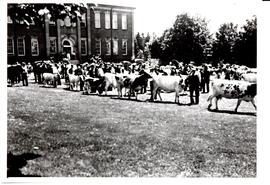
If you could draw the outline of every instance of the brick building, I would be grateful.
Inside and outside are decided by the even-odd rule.
[[[129,7],[119,6],[99,4],[95,6],[89,4],[87,7],[87,12],[82,15],[82,20],[77,19],[77,21],[73,24],[68,16],[63,20],[58,20],[55,22],[50,21],[49,16],[45,14],[45,22],[40,26],[32,24],[27,28],[24,24],[13,24],[8,16],[8,38],[7,43],[8,63],[12,63],[16,61],[21,61],[32,62],[38,60],[47,59],[51,57],[65,57],[70,54],[71,59],[81,62],[85,61],[92,54],[101,56],[104,61],[108,61],[117,62],[125,60],[130,60],[134,55],[134,7]]]

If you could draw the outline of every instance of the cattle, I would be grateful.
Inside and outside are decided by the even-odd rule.
[[[100,90],[102,89],[100,89],[103,82],[104,82],[104,78],[97,78],[87,77],[84,82],[84,86],[83,90],[84,88],[83,94],[88,94],[97,92],[95,91],[98,90],[101,95],[101,91]]]
[[[159,91],[162,90],[166,92],[175,92],[175,102],[178,103],[179,103],[179,93],[183,91],[185,86],[184,84],[184,80],[182,77],[178,76],[165,76],[153,75],[152,90],[151,101],[154,101],[154,99]],[[161,100],[162,100],[160,95],[159,95]]]
[[[129,88],[130,90],[129,95],[129,99],[131,98],[131,94],[133,94],[133,92],[137,101],[138,92],[139,90],[146,89],[148,83],[148,79],[151,78],[152,78],[152,76],[143,70],[141,71],[140,71],[139,75],[129,75],[124,81],[124,86]]]
[[[257,75],[254,73],[245,73],[247,74],[242,74],[240,78],[245,81],[247,81],[251,83],[257,83]]]
[[[9,80],[10,80],[11,87],[14,83],[20,83],[23,70],[22,66],[19,64],[15,64],[13,65],[8,65],[7,71],[8,79]]]
[[[105,73],[103,77],[104,81],[103,80],[103,84],[100,91],[98,92],[101,94],[103,93],[103,89],[105,91],[105,95],[107,95],[107,92],[110,87],[114,88],[112,89],[116,88],[118,92],[118,96],[121,97],[122,97],[123,80],[123,76],[122,75],[118,75],[110,73]]]
[[[242,101],[243,100],[248,102],[250,101],[256,109],[256,106],[254,100],[254,96],[255,98],[257,91],[256,93],[257,84],[252,83],[244,81],[236,80],[228,80],[216,79],[211,82],[212,91],[209,96],[207,101],[210,101],[210,105],[209,103],[208,108],[209,111],[212,105],[212,99],[216,97],[216,108],[218,111],[218,100],[222,98],[222,97],[230,99],[238,99],[238,101],[236,107],[234,111],[237,112],[237,110]]]
[[[60,76],[59,74],[47,73],[43,73],[43,79],[44,79],[43,81],[44,85],[50,85],[48,84],[52,83],[54,88],[58,87],[57,86],[57,82],[58,84],[60,80]]]
[[[73,74],[69,74],[69,80],[70,86],[70,90],[74,90],[79,91],[80,89],[80,83],[81,79],[80,76],[78,76]]]

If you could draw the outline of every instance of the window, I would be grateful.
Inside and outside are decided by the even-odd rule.
[[[8,54],[14,54],[14,43],[13,38],[8,38],[7,43],[7,50]]]
[[[55,54],[56,52],[57,47],[56,46],[56,37],[52,37],[54,38],[50,38],[50,52],[51,54]]]
[[[31,38],[31,50],[32,56],[38,56],[39,54],[39,50],[38,39],[36,38]]]
[[[113,17],[112,23],[113,21],[113,29],[117,29],[118,27],[117,22],[118,24],[117,19],[117,13],[115,12],[114,11],[113,15],[112,19]]]
[[[127,55],[127,39],[122,39],[122,53],[123,55]]]
[[[127,15],[126,14],[122,14],[122,29],[125,30],[127,29]]]
[[[96,39],[95,42],[95,54],[97,55],[101,55],[101,39]],[[107,43],[106,44],[107,46]]]
[[[81,25],[82,27],[86,27],[86,13],[84,13],[83,15],[82,13],[81,20]]]
[[[17,44],[18,56],[25,56],[25,42],[24,38],[20,37],[22,38],[18,38],[17,40]]]
[[[81,41],[81,54],[83,55],[87,55],[87,45],[86,38],[82,38]]]
[[[106,55],[111,55],[111,39],[108,38],[105,40],[106,44]]]
[[[118,40],[119,39],[115,38],[113,40],[113,53],[114,55],[118,55]]]
[[[110,12],[105,12],[105,29],[110,29]]]
[[[100,21],[100,12],[99,11],[95,11],[95,28],[101,28]]]

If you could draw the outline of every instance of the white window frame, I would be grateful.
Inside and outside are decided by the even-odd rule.
[[[101,43],[101,39],[100,38],[96,38],[98,39],[95,39],[95,54],[97,55],[101,55],[101,47],[102,47]],[[96,49],[98,49],[97,44],[99,46],[99,50]],[[106,47],[106,49],[107,49],[107,48]],[[97,51],[98,51],[98,52],[97,53]]]
[[[122,39],[122,55],[127,55],[128,54],[127,50],[128,46],[127,48],[128,44],[128,40],[126,39]],[[126,42],[126,47],[124,47],[125,45]],[[124,51],[124,52],[123,53],[123,51]]]
[[[56,37],[50,37],[50,53],[52,54],[56,54],[57,52],[57,46],[56,39],[57,41]],[[51,49],[52,47],[51,42],[53,41],[55,45],[54,44],[55,50],[56,51],[52,51]]]
[[[118,55],[118,40],[119,39],[115,38],[113,40],[113,53],[114,55]]]
[[[106,51],[105,55],[111,55],[111,40],[112,39],[109,38],[105,39],[106,47]]]
[[[127,14],[122,14],[122,30],[127,30]]]
[[[105,13],[105,29],[110,29],[111,28],[110,23],[111,25],[110,20],[111,22],[110,17],[110,13],[111,12],[107,11]]]
[[[8,56],[9,55],[14,55],[14,41],[13,37],[8,37],[8,40],[10,39],[11,39],[12,43],[11,41],[12,45],[11,48],[12,46],[12,53],[10,53],[8,52],[9,50],[7,48]],[[7,40],[7,45],[9,48],[8,44],[8,41]]]
[[[113,29],[118,29],[118,19],[117,21],[118,17],[118,16],[116,12],[113,12],[112,16],[112,20],[113,26],[112,24]]]
[[[25,56],[25,38],[23,37],[18,37],[17,40],[17,50],[18,56]],[[22,39],[23,43],[22,41],[23,46],[22,44],[23,50],[23,54],[20,54],[19,51],[20,48],[19,43],[19,39]]]
[[[81,54],[82,55],[84,56],[87,55],[87,39],[85,38],[81,38],[81,48],[82,48],[84,42],[85,52],[84,54],[82,51],[81,49]]]
[[[31,55],[34,56],[39,56],[39,46],[38,37],[31,37]],[[35,42],[35,40],[37,45],[36,52],[37,53],[32,52],[34,51],[33,48],[33,42]]]
[[[95,20],[95,28],[101,28],[101,24],[100,21],[101,23],[100,19],[101,21],[100,16],[100,11],[96,11],[94,12],[95,16],[94,14]]]

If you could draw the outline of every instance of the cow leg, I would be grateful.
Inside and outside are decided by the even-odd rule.
[[[255,109],[256,110],[257,109],[255,103],[254,99],[252,99],[251,102]]]
[[[176,92],[175,99],[175,103],[179,103],[179,92]]]
[[[157,94],[158,88],[157,86],[152,89],[152,94],[151,101],[155,101],[154,100]]]
[[[158,90],[157,93],[160,99],[160,101],[162,101],[161,94],[160,95],[160,90]]]
[[[209,111],[212,105],[212,101],[213,97],[211,94],[208,98],[208,102],[209,100],[210,102],[208,106],[208,109]]]
[[[238,99],[237,104],[235,110],[236,113],[237,111],[237,110],[242,101],[241,99]]]
[[[218,105],[218,100],[219,100],[216,96],[216,110],[219,110]]]

